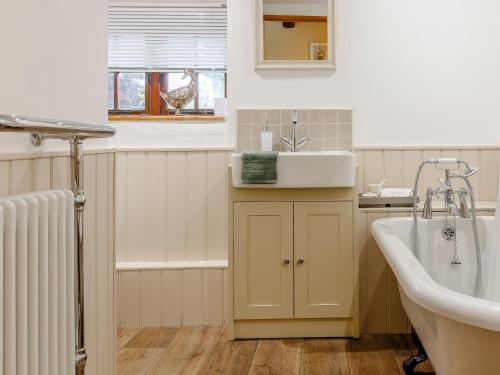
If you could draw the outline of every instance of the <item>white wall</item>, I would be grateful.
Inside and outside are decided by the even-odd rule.
[[[0,113],[11,113],[96,122],[106,121],[107,116],[107,98],[106,75],[107,71],[106,0],[1,0],[0,8]],[[105,152],[85,156],[85,191],[87,200],[85,212],[85,332],[88,357],[86,371],[88,375],[114,373],[114,295],[113,196],[114,154]],[[1,183],[0,196],[38,190],[69,188],[69,161],[67,157],[56,157],[16,156],[14,160],[7,160],[5,153],[15,152],[20,153],[33,151],[28,135],[1,133],[0,138],[0,179]],[[62,149],[69,150],[68,142],[50,141],[41,149],[46,150]],[[99,141],[98,145],[105,146],[106,141]]]
[[[0,5],[0,51],[0,113],[12,113],[82,121],[101,122],[107,119],[107,28],[106,24],[107,2],[100,0],[47,0],[43,1],[29,0],[1,0]],[[2,134],[0,138],[0,150],[5,151],[33,151],[28,135],[10,135]],[[62,148],[66,146],[66,142],[62,143],[50,142],[44,149]]]
[[[148,121],[139,123],[135,122],[113,122],[110,124],[116,127],[116,135],[109,140],[109,146],[121,149],[141,148],[145,149],[158,148],[164,148],[177,149],[181,148],[192,149],[200,149],[229,148],[234,145],[233,132],[230,123],[225,121],[217,122],[200,122],[190,121],[158,123]]]
[[[228,5],[229,84],[228,94],[233,116],[235,108],[268,107],[324,108],[352,106],[354,112],[355,146],[389,145],[451,145],[498,144],[500,140],[500,45],[497,40],[500,34],[500,2],[493,0],[470,1],[442,0],[404,1],[384,0],[337,0],[337,72],[280,72],[254,71],[254,14],[253,1],[232,1]]]

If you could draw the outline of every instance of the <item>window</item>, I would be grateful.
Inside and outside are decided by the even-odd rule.
[[[189,78],[182,80],[182,72],[149,72],[145,73],[111,72],[108,75],[108,113],[113,114],[134,114],[167,115],[175,112],[174,108],[166,104],[160,96],[160,92],[166,92],[184,86],[189,82]],[[227,77],[225,72],[197,72],[198,78],[198,95],[182,111],[187,114],[214,114],[215,98],[226,98],[226,81]]]
[[[183,109],[186,114],[213,114],[216,98],[226,98],[226,35],[227,23],[226,8],[223,0],[215,0],[208,6],[197,5],[193,6],[141,3],[110,3],[108,21],[108,110],[110,114],[138,114],[161,115],[170,114],[175,111],[163,101],[160,94],[188,84],[190,79],[181,80],[184,68],[190,68],[197,73],[198,95]]]

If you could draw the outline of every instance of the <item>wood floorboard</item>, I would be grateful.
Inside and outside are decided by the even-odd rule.
[[[117,356],[117,374],[124,375],[143,375],[147,373],[156,362],[164,350],[157,348],[123,348],[118,351]]]
[[[249,373],[251,375],[263,375],[286,374],[291,375],[300,374],[303,339],[268,339],[259,341]]]
[[[124,346],[126,348],[166,348],[174,339],[180,330],[180,327],[143,327],[137,332],[135,336],[130,339]]]
[[[160,357],[151,370],[146,374],[157,375],[166,375],[164,374],[175,375],[182,374],[189,375],[196,374],[202,366],[218,337],[221,329],[220,327],[214,327],[205,326],[201,327],[182,327],[170,344],[166,350],[164,350]]]
[[[218,327],[202,327],[162,328],[118,329],[117,375],[150,375],[159,374],[178,375],[368,375],[404,375],[402,361],[417,351],[408,335],[365,335],[358,339],[277,339],[228,341],[225,329]],[[435,375],[429,361],[417,366],[417,375]]]
[[[128,342],[131,339],[140,331],[140,328],[135,328],[125,327],[123,328],[118,328],[117,331],[117,348],[120,349],[124,347]]]
[[[398,368],[400,375],[406,375],[402,367],[403,361],[415,353],[409,349],[409,347],[404,335],[390,335],[389,339],[394,352],[396,364]]]
[[[216,343],[200,370],[198,374],[215,375],[248,375],[257,347],[258,340],[245,340],[229,341],[227,338],[226,331],[223,329]]]
[[[386,335],[364,335],[360,340],[352,339],[348,339],[348,354],[351,372],[352,375],[399,375],[399,371],[395,359],[395,355],[391,345],[390,338]]]
[[[344,375],[350,373],[346,341],[345,339],[304,339],[302,353],[300,375]]]

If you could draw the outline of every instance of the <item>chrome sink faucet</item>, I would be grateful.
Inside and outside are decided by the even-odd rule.
[[[309,136],[299,139],[298,134],[298,130],[299,126],[297,118],[297,111],[294,109],[292,117],[292,133],[290,138],[280,137],[280,142],[286,146],[290,152],[297,152],[307,143],[311,142],[311,138]]]

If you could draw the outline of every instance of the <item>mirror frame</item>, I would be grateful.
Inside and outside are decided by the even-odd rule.
[[[263,38],[264,32],[263,16],[264,0],[255,0],[255,14],[256,20],[255,27],[256,69],[270,69],[293,70],[310,70],[325,69],[336,70],[336,53],[335,49],[336,45],[335,39],[336,35],[335,30],[336,23],[335,16],[335,0],[327,0],[328,4],[327,24],[328,42],[328,60],[321,61],[307,60],[264,60],[264,42]]]

